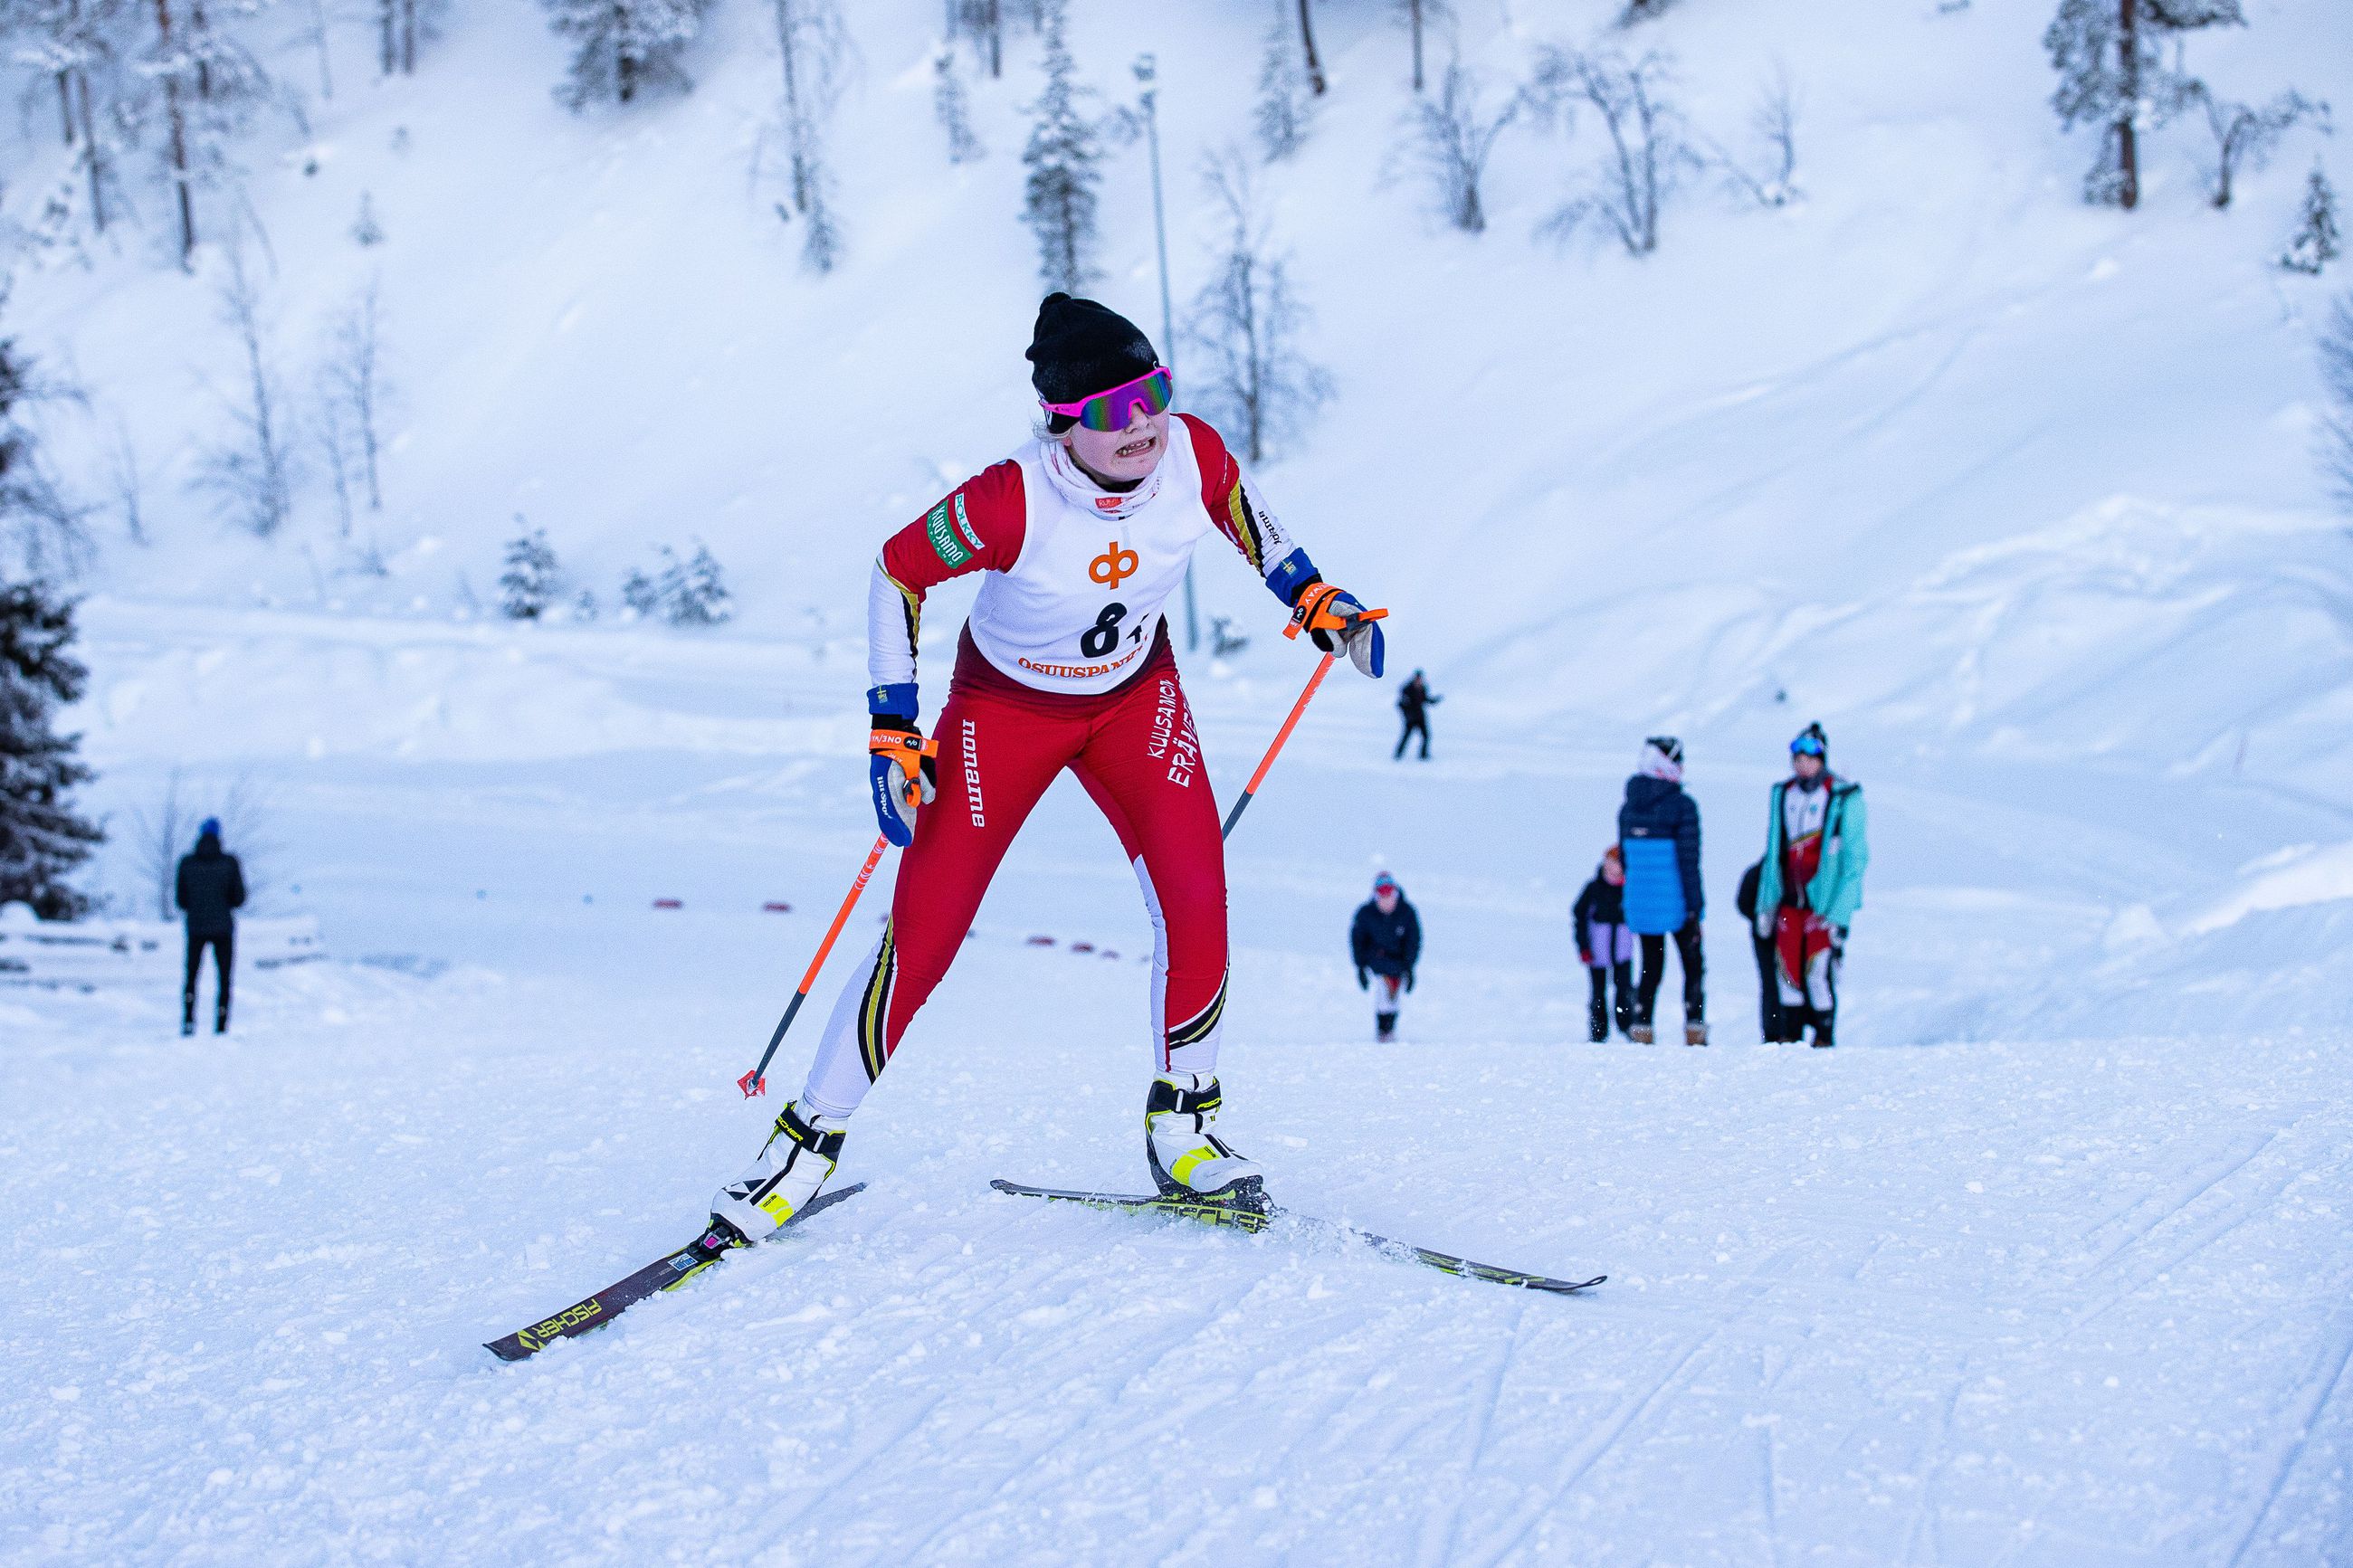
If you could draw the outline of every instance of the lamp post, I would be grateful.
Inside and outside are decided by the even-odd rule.
[[[1142,89],[1141,102],[1146,132],[1151,173],[1163,331],[1161,346],[1164,361],[1174,376],[1176,354],[1156,117],[1156,64],[1155,56],[1148,53],[1139,56],[1132,68]],[[1188,652],[1198,647],[1198,612],[1192,572],[1188,562],[1184,585]]]

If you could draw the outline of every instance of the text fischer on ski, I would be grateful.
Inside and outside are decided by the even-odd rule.
[[[869,609],[871,793],[882,833],[905,851],[887,925],[835,1005],[801,1094],[779,1114],[756,1161],[713,1200],[714,1223],[756,1242],[811,1201],[836,1167],[847,1123],[955,955],[994,871],[1029,813],[1056,776],[1070,768],[1109,821],[1138,878],[1155,935],[1151,1005],[1155,1076],[1145,1099],[1145,1155],[1158,1188],[1255,1206],[1263,1203],[1261,1171],[1213,1131],[1221,1097],[1216,1073],[1228,969],[1227,898],[1219,818],[1166,626],[1164,605],[1183,582],[1197,544],[1216,534],[1231,543],[1324,652],[1344,651],[1364,676],[1383,674],[1384,634],[1355,598],[1328,584],[1288,537],[1218,433],[1193,415],[1171,415],[1172,379],[1142,331],[1103,305],[1056,292],[1042,301],[1027,356],[1046,420],[1043,435],[962,485],[886,542],[872,574]],[[975,571],[985,574],[931,739],[920,731],[916,661],[920,615],[929,588]]]

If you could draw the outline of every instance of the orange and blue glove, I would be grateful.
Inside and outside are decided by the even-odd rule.
[[[1321,651],[1330,654],[1345,651],[1359,673],[1378,679],[1385,669],[1385,637],[1378,623],[1388,616],[1387,609],[1369,609],[1337,586],[1314,579],[1303,587],[1293,604],[1291,621],[1283,629],[1286,638],[1295,638],[1304,630]]]
[[[912,844],[917,810],[936,797],[936,742],[923,737],[913,715],[917,710],[915,688],[912,682],[876,687],[869,692],[873,726],[870,740],[870,783],[880,831],[892,844],[903,848]]]

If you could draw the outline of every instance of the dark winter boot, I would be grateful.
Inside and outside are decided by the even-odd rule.
[[[195,1032],[195,1023],[193,1016],[185,1016],[182,1022],[180,1032],[184,1037],[193,1037]]]
[[[1606,1004],[1599,999],[1589,1003],[1589,1039],[1595,1043],[1606,1042],[1609,1037],[1610,1019]]]
[[[1631,1039],[1636,1043],[1649,1044],[1654,1043],[1655,1037],[1653,1026],[1648,1022],[1635,1022],[1629,1031]]]
[[[1814,1048],[1830,1048],[1833,1046],[1831,1016],[1826,1014],[1818,1014],[1815,1020],[1814,1037],[1811,1043]]]
[[[1377,1041],[1385,1043],[1392,1041],[1395,1037],[1396,1023],[1398,1015],[1394,1012],[1377,1013]]]
[[[1700,1020],[1689,1020],[1685,1026],[1685,1042],[1687,1046],[1705,1047],[1708,1043],[1708,1030],[1706,1023]]]

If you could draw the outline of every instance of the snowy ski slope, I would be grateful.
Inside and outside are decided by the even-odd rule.
[[[0,992],[0,1201],[14,1220],[0,1333],[0,1561],[32,1563],[368,1562],[2331,1564],[2352,1561],[2352,861],[2344,538],[2310,471],[2311,331],[2330,292],[2266,269],[2313,145],[2299,140],[2221,216],[2198,205],[2187,127],[2160,140],[2147,208],[2128,219],[2074,204],[2084,145],[2048,115],[2042,0],[1689,0],[1649,35],[1679,54],[1692,118],[1727,139],[1776,56],[1804,89],[1802,205],[1768,216],[1695,191],[1649,261],[1530,242],[1565,178],[1558,136],[1505,139],[1476,242],[1430,227],[1384,153],[1404,104],[1402,37],[1368,5],[1319,11],[1335,92],[1300,160],[1269,175],[1341,399],[1268,489],[1332,575],[1395,607],[1395,657],[1440,689],[1438,762],[1393,767],[1388,690],[1335,674],[1235,841],[1228,1121],[1292,1205],[1497,1262],[1612,1276],[1588,1299],[1531,1300],[1363,1255],[1021,1205],[986,1182],[1139,1183],[1144,921],[1111,837],[1074,788],[1057,787],[1006,864],[971,944],[857,1121],[842,1174],[869,1192],[605,1332],[502,1368],[479,1345],[683,1241],[775,1110],[733,1094],[872,832],[861,785],[861,582],[881,532],[1021,437],[1032,257],[1012,220],[1033,46],[975,96],[987,160],[949,172],[929,120],[929,0],[853,6],[861,72],[841,112],[849,266],[810,280],[746,169],[774,89],[756,10],[721,11],[691,98],[575,121],[547,99],[561,52],[529,6],[459,11],[426,71],[314,111],[311,142],[252,144],[278,353],[305,376],[331,313],[380,270],[400,407],[379,578],[348,575],[322,492],[274,547],[224,531],[179,492],[231,363],[206,291],[140,250],[16,278],[7,330],[94,389],[100,415],[51,420],[60,467],[93,476],[115,411],[150,466],[153,548],[110,545],[82,613],[93,689],[77,716],[112,812],[151,802],[166,773],[266,778],[278,797],[275,909],[316,913],[337,962],[241,977],[238,1033],[181,1043],[167,994]],[[1712,1049],[1588,1045],[1567,920],[1642,733],[1680,731],[1708,828]],[[1730,905],[1788,733],[1816,716],[1872,798],[1874,858],[1838,1052],[1755,1045],[1750,953]],[[1180,295],[1204,267],[1197,156],[1243,128],[1264,8],[1078,4],[1078,53],[1106,92],[1144,48],[1160,57]],[[700,638],[614,624],[509,628],[479,615],[518,511],[603,593],[654,542],[705,538],[733,574],[743,620]],[[1204,610],[1239,617],[1251,647],[1187,669],[1219,790],[1238,788],[1308,669],[1245,571],[1204,558]],[[2343,18],[2312,0],[2248,0],[2252,27],[2192,50],[2229,92],[2353,98]],[[1403,879],[1432,943],[1399,1046],[1380,1048],[1340,957],[1346,917],[1378,867]],[[1461,5],[1465,57],[1491,73],[1600,25],[1612,5]],[[1139,149],[1116,153],[1103,296],[1156,316]],[[961,598],[928,616],[934,705]],[[389,237],[364,251],[346,234],[365,190]]]

